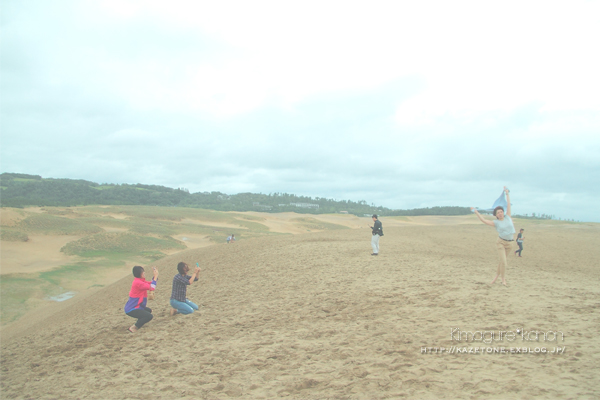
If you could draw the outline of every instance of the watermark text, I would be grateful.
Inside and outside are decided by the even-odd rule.
[[[495,347],[491,346],[483,347],[455,346],[450,346],[448,347],[421,347],[420,354],[545,354],[560,355],[564,354],[566,350],[566,346],[546,347]]]

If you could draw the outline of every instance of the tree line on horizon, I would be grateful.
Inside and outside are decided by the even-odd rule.
[[[380,206],[370,205],[365,201],[339,200],[316,197],[299,196],[286,193],[241,193],[230,195],[219,192],[205,192],[189,193],[188,189],[180,188],[175,189],[157,185],[135,184],[101,184],[84,180],[43,178],[41,176],[15,173],[1,173],[0,178],[0,206],[5,207],[49,206],[66,207],[92,205],[132,205],[199,208],[221,211],[234,211],[291,212],[313,214],[336,213],[344,212],[359,216],[375,214],[384,216],[455,215],[466,215],[471,213],[469,207],[448,206],[405,210],[391,209]]]

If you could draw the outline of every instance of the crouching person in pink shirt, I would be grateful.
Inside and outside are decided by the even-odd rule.
[[[128,329],[130,332],[134,333],[153,318],[152,311],[150,308],[146,307],[147,301],[147,291],[149,290],[154,291],[157,283],[158,271],[154,266],[153,269],[153,278],[151,282],[146,281],[144,268],[140,266],[134,266],[133,271],[134,278],[129,295],[129,299],[124,308],[126,314],[131,317],[139,319],[138,321]]]

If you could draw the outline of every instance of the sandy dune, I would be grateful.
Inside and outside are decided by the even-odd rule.
[[[0,215],[0,224],[3,226],[15,226],[19,222],[25,218],[25,213],[18,210],[5,208],[1,210]]]
[[[78,239],[82,236],[64,235],[49,236],[43,235],[29,235],[29,240],[26,242],[2,242],[2,248],[0,254],[1,274],[24,273],[31,273],[49,270],[73,262],[78,257],[68,256],[59,251],[65,244]]]
[[[367,217],[358,217],[354,215],[338,214],[319,214],[315,215],[309,214],[299,214],[290,212],[286,213],[271,213],[245,212],[235,214],[248,215],[260,218],[260,223],[268,227],[270,231],[279,233],[302,234],[307,233],[307,228],[301,225],[303,219],[315,220],[338,225],[353,229],[362,229],[368,231],[368,227],[373,225],[372,219]],[[432,224],[430,217],[391,217],[386,219],[386,227],[392,227],[401,226],[409,224]],[[456,224],[468,217],[453,217],[450,223]],[[317,232],[322,231],[317,229],[312,229],[311,232]]]
[[[462,217],[434,225],[405,223],[397,227],[383,219],[385,235],[381,240],[381,255],[372,258],[367,228],[261,238],[188,250],[156,262],[161,273],[155,300],[149,302],[156,318],[134,335],[125,330],[134,320],[122,313],[132,279],[127,277],[82,299],[75,298],[47,318],[40,316],[20,322],[28,331],[2,332],[2,398],[69,399],[226,399],[230,398],[359,399],[401,398],[494,399],[529,399],[533,398],[600,399],[600,321],[599,224],[518,223],[526,228],[527,240],[523,258],[510,258],[507,276],[509,286],[489,285],[496,267],[495,230]],[[188,297],[202,306],[198,314],[168,317],[171,280],[179,260],[203,265],[202,280],[189,288]],[[563,331],[565,340],[497,342],[490,344],[452,340],[451,331]],[[433,353],[422,348],[479,348],[564,348],[564,353]]]
[[[185,244],[187,248],[192,249],[210,246],[215,244],[212,242],[204,235],[184,234],[179,235],[174,235],[173,237],[178,240]]]
[[[75,262],[79,258],[66,255],[59,250],[68,243],[78,239],[82,236],[56,235],[29,235],[29,240],[25,242],[2,242],[2,249],[0,256],[0,274],[29,273],[47,271],[63,265]],[[308,215],[292,213],[273,214],[248,212],[250,213],[234,213],[238,215],[246,214],[259,219],[259,223],[268,227],[271,232],[294,234],[302,234],[307,233],[307,229],[294,219],[311,218],[316,220],[354,228],[361,226],[365,229],[370,219],[344,215]],[[223,243],[230,232],[243,233],[244,228],[239,225],[195,219],[182,219],[181,225],[193,225],[198,224],[215,227],[223,232]],[[205,235],[189,233],[172,236],[184,244],[190,249],[209,246],[215,244]],[[2,209],[1,215],[4,226],[12,226],[24,218],[27,214],[11,209]],[[126,228],[102,227],[105,232],[127,232]],[[60,216],[68,218],[75,218],[76,214],[71,209],[66,209],[70,212]],[[128,217],[123,214],[103,214],[114,218],[123,219]],[[44,211],[40,208],[28,208],[24,211],[39,213]],[[180,250],[163,251],[169,255]],[[390,226],[395,225],[394,221],[390,219]],[[310,231],[320,231],[314,229]]]

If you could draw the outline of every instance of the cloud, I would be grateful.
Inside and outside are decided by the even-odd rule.
[[[253,192],[283,192],[342,199],[365,200],[393,208],[410,208],[443,205],[483,205],[506,184],[513,188],[521,212],[562,213],[600,221],[594,210],[599,196],[600,92],[599,61],[592,50],[600,33],[599,6],[596,2],[571,2],[568,6],[546,2],[506,3],[501,8],[481,2],[425,3],[377,1],[368,5],[343,2],[213,2],[115,1],[89,2],[59,1],[5,2],[1,22],[3,32],[1,134],[2,170],[116,183],[146,183],[188,188],[192,191]]]

